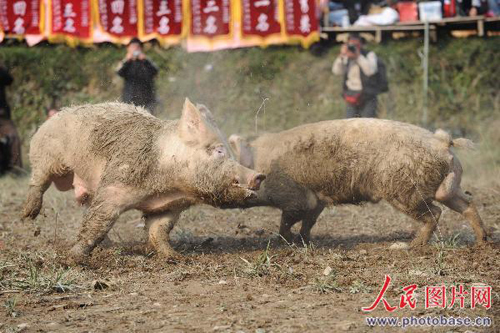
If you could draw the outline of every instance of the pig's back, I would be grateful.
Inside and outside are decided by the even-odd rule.
[[[156,118],[140,108],[125,103],[103,103],[101,104],[90,104],[65,108],[43,124],[32,139],[30,151],[30,158],[36,159],[37,155],[46,154],[52,155],[66,167],[72,169],[83,178],[92,178],[91,173],[96,172],[95,166],[102,166],[112,163],[131,166],[136,164],[138,172],[142,163],[149,163],[153,157],[149,155],[153,150],[155,140],[163,126],[168,126],[168,123]]]
[[[302,125],[282,132],[264,134],[251,143],[256,151],[256,164],[265,170],[271,160],[296,151],[302,151],[325,145],[329,146],[341,144],[354,150],[360,150],[376,148],[382,150],[393,147],[412,146],[416,143],[420,145],[429,146],[443,147],[442,142],[429,131],[417,126],[401,122],[368,118],[355,118],[351,119],[334,120]]]
[[[86,150],[90,150],[96,135],[101,137],[107,132],[111,132],[116,130],[117,124],[124,130],[129,130],[132,136],[134,131],[142,131],[144,127],[156,127],[150,125],[154,124],[160,128],[162,121],[149,114],[141,108],[129,104],[119,103],[103,103],[99,104],[89,104],[64,108],[44,123],[38,130],[33,137],[32,144],[36,145],[40,141],[40,146],[61,145],[70,149],[75,148]]]
[[[413,125],[387,120],[357,118],[353,119],[327,121],[304,125],[285,131],[260,137],[251,144],[256,152],[255,161],[256,169],[261,172],[268,172],[276,166],[301,184],[333,198],[334,202],[349,202],[357,197],[360,201],[373,196],[370,189],[397,183],[401,186],[412,186],[410,178],[419,179],[426,178],[432,185],[439,184],[449,168],[449,156],[448,145],[437,138],[431,132]],[[404,176],[409,181],[402,185],[398,180]]]

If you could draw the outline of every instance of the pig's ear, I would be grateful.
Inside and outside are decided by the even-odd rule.
[[[182,139],[189,143],[194,143],[198,142],[201,138],[205,136],[208,130],[205,122],[202,115],[198,109],[191,102],[187,97],[183,107],[181,118],[179,122],[179,127],[180,135]]]
[[[239,162],[240,156],[240,151],[239,136],[235,134],[232,134],[228,139],[228,143],[231,149],[236,155],[236,158]]]
[[[251,149],[247,140],[239,135],[234,134],[229,137],[228,142],[231,149],[236,155],[236,159],[239,163],[248,168],[253,169],[254,165],[253,154]]]
[[[214,117],[210,110],[204,105],[202,104],[196,104],[197,109],[198,109],[203,116],[212,121],[214,121]]]

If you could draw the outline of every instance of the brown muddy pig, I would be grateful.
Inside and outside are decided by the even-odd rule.
[[[434,134],[420,127],[395,121],[372,119],[349,119],[328,121],[305,125],[274,134],[265,134],[249,143],[235,134],[228,139],[241,164],[268,175],[256,197],[240,207],[271,206],[282,210],[280,233],[288,242],[292,240],[291,226],[302,220],[299,239],[308,243],[311,229],[326,205],[355,204],[367,201],[375,203],[384,199],[397,209],[423,223],[410,246],[421,246],[428,242],[437,225],[442,210],[432,202],[437,201],[462,214],[470,223],[475,233],[477,243],[483,243],[486,238],[486,233],[477,210],[470,197],[465,194],[460,187],[462,166],[449,147],[471,147],[473,142],[462,138],[453,140],[446,132],[439,130]]]
[[[83,262],[96,245],[101,242],[120,214],[131,209],[137,209],[145,214],[150,243],[160,255],[175,258],[176,254],[169,244],[169,233],[174,226],[181,211],[194,204],[205,203],[217,206],[223,203],[238,203],[255,194],[265,176],[242,166],[229,156],[229,148],[213,120],[186,99],[179,121],[162,121],[140,108],[120,103],[109,103],[66,108],[45,122],[31,139],[30,154],[32,176],[23,215],[34,219],[40,212],[44,192],[54,183],[57,189],[63,191],[74,189],[76,200],[80,203],[88,206],[77,241],[70,251],[68,261],[76,263]]]

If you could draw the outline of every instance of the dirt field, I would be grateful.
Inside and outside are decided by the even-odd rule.
[[[313,247],[283,245],[277,235],[280,212],[269,208],[224,211],[204,206],[193,208],[184,213],[173,234],[175,248],[186,257],[179,263],[166,263],[140,249],[144,238],[140,215],[130,212],[121,217],[110,233],[110,240],[95,250],[88,266],[67,268],[59,264],[78,232],[82,210],[77,206],[69,193],[59,193],[52,189],[47,193],[42,214],[34,223],[20,221],[19,214],[27,187],[27,178],[16,179],[4,177],[0,184],[0,332],[319,332],[386,332],[387,328],[369,328],[364,319],[369,316],[448,316],[491,317],[496,326],[484,329],[462,327],[410,328],[405,331],[453,332],[457,331],[488,332],[499,330],[500,252],[500,185],[464,186],[473,193],[484,221],[492,236],[491,244],[484,248],[473,248],[473,232],[461,216],[447,209],[443,213],[433,244],[420,251],[390,250],[392,243],[409,240],[418,225],[386,204],[336,207],[325,210],[313,231]],[[488,311],[482,307],[471,309],[468,297],[463,310],[457,304],[451,309],[425,308],[425,286],[446,285],[450,294],[451,286],[463,284],[468,290],[475,282],[492,286],[492,306]],[[385,296],[391,305],[398,306],[403,286],[418,284],[416,310],[398,309],[389,314],[380,303],[375,311],[368,315],[360,308],[370,306],[380,291],[387,273],[393,278]]]

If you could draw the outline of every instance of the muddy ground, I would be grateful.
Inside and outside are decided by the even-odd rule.
[[[82,211],[73,201],[69,193],[58,193],[52,189],[47,193],[42,215],[34,222],[21,222],[19,216],[27,185],[27,178],[4,178],[0,182],[0,328],[2,332],[295,332],[386,332],[388,328],[369,328],[365,321],[367,315],[360,310],[375,301],[387,273],[393,278],[385,296],[391,305],[398,305],[403,286],[418,284],[416,310],[398,309],[391,313],[384,310],[382,303],[369,315],[386,316],[489,316],[497,326],[484,329],[462,327],[406,329],[412,331],[454,332],[458,331],[487,332],[499,330],[500,308],[500,186],[489,184],[479,187],[464,186],[473,193],[484,222],[492,236],[491,244],[484,248],[473,247],[473,233],[466,221],[457,214],[445,208],[432,244],[422,250],[389,250],[394,242],[408,242],[418,224],[385,204],[335,207],[324,211],[313,231],[313,245],[308,247],[283,244],[277,235],[280,212],[269,208],[221,211],[204,205],[185,212],[173,232],[174,247],[186,257],[179,263],[167,263],[143,251],[140,245],[144,239],[140,216],[132,212],[121,217],[109,234],[110,240],[95,250],[87,266],[66,268],[60,264],[78,231]],[[425,286],[446,285],[450,294],[451,286],[463,284],[468,290],[475,282],[492,286],[492,307],[471,309],[468,297],[463,310],[457,305],[450,309],[424,308]]]

